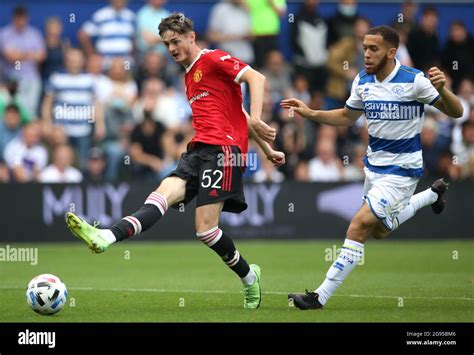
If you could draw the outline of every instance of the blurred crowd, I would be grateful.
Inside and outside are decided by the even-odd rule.
[[[54,16],[47,18],[42,29],[30,26],[28,8],[14,8],[10,23],[0,28],[0,182],[97,182],[127,179],[146,180],[162,179],[173,169],[193,134],[191,111],[184,92],[184,71],[168,55],[157,32],[160,19],[170,14],[166,7],[166,0],[148,0],[136,13],[129,9],[125,0],[112,0],[94,13],[82,24],[77,36],[80,46],[75,48],[63,33],[64,19]],[[301,99],[314,109],[333,109],[343,107],[353,79],[363,68],[362,39],[372,23],[359,11],[356,0],[340,0],[333,16],[324,19],[318,12],[319,0],[305,0],[295,14],[288,14],[285,0],[223,0],[212,6],[206,33],[198,33],[199,47],[204,48],[220,48],[259,69],[267,78],[262,119],[279,130],[274,147],[287,153],[287,164],[277,169],[260,154],[252,142],[249,153],[258,156],[258,169],[248,169],[244,177],[249,181],[262,182],[292,180],[307,182],[355,181],[363,179],[362,163],[369,137],[363,115],[352,127],[334,127],[324,126],[296,117],[279,108],[279,100],[292,96]],[[474,39],[461,21],[452,21],[447,40],[442,47],[438,37],[439,16],[436,8],[422,7],[408,0],[394,16],[392,25],[400,34],[401,41],[397,56],[401,63],[426,71],[435,64],[447,74],[449,87],[462,99],[464,117],[455,120],[430,107],[426,107],[424,126],[421,136],[426,176],[443,176],[454,180],[474,178]],[[278,39],[282,21],[288,21],[293,55],[288,61],[281,51]],[[248,106],[248,94],[243,95]]]

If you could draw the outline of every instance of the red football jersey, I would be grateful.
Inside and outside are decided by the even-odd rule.
[[[196,132],[191,142],[201,142],[213,145],[237,145],[243,154],[248,152],[248,130],[246,118],[242,108],[242,94],[239,80],[243,73],[251,67],[221,50],[212,50],[204,49],[190,66],[186,70],[185,78],[186,94],[192,110],[192,124]]]

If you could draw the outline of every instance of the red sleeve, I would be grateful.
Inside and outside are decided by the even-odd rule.
[[[232,56],[226,52],[220,50],[216,51],[212,53],[211,59],[217,71],[222,74],[227,78],[235,82],[235,83],[239,83],[239,81],[244,72],[251,68],[250,66],[239,59]]]

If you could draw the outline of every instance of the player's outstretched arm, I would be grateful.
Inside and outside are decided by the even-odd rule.
[[[448,89],[445,86],[446,82],[446,78],[443,72],[436,67],[432,67],[428,72],[429,78],[432,84],[436,89],[439,93],[441,98],[434,104],[435,107],[447,115],[453,118],[459,118],[463,116],[463,108],[461,103],[458,97]]]
[[[265,76],[254,69],[250,68],[244,72],[240,79],[240,82],[245,82],[249,85],[250,93],[250,125],[260,138],[269,143],[273,142],[276,136],[276,130],[265,124],[261,119],[264,92]]]
[[[279,151],[275,151],[270,145],[270,144],[266,142],[261,138],[259,136],[254,130],[251,125],[250,116],[243,107],[243,111],[247,119],[248,128],[250,137],[256,141],[256,142],[264,153],[268,160],[269,160],[277,167],[285,164],[285,154]],[[265,121],[262,123],[266,125]]]
[[[303,101],[296,99],[293,98],[289,99],[282,100],[280,104],[282,108],[287,108],[294,111],[303,117],[320,123],[329,125],[334,126],[349,126],[353,125],[355,121],[359,118],[362,113],[363,112],[359,111],[351,110],[345,107],[345,108],[327,111],[317,110],[311,110]]]

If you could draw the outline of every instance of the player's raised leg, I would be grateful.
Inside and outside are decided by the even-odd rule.
[[[343,245],[340,253],[329,269],[323,282],[314,292],[310,292],[306,291],[305,294],[289,294],[288,299],[293,301],[293,303],[297,308],[305,310],[322,308],[327,301],[341,284],[350,272],[354,269],[358,262],[364,258],[364,244],[370,234],[379,221],[373,213],[368,205],[365,203],[353,218],[347,232],[347,236]]]
[[[397,216],[393,221],[393,227],[390,231],[381,221],[373,230],[371,235],[376,239],[383,239],[391,232],[399,227],[403,223],[410,219],[415,215],[417,211],[424,207],[431,206],[433,213],[438,214],[442,213],[446,204],[445,195],[450,185],[442,179],[438,179],[433,183],[431,187],[412,196],[408,205],[403,210],[399,212]]]
[[[261,301],[260,275],[261,273],[259,265],[249,265],[236,248],[231,238],[222,231],[218,226],[220,214],[224,206],[224,202],[217,203],[201,206],[196,209],[196,225],[197,237],[220,256],[227,266],[239,276],[244,286],[244,308],[259,308]]]
[[[104,252],[107,247],[111,244],[131,237],[145,231],[158,221],[166,212],[168,207],[184,199],[186,188],[186,181],[176,176],[165,178],[156,190],[149,195],[141,208],[132,214],[123,218],[115,223],[108,229],[100,229],[89,224],[71,212],[66,213],[66,223],[71,232],[78,238],[84,241],[93,252],[98,253]]]

